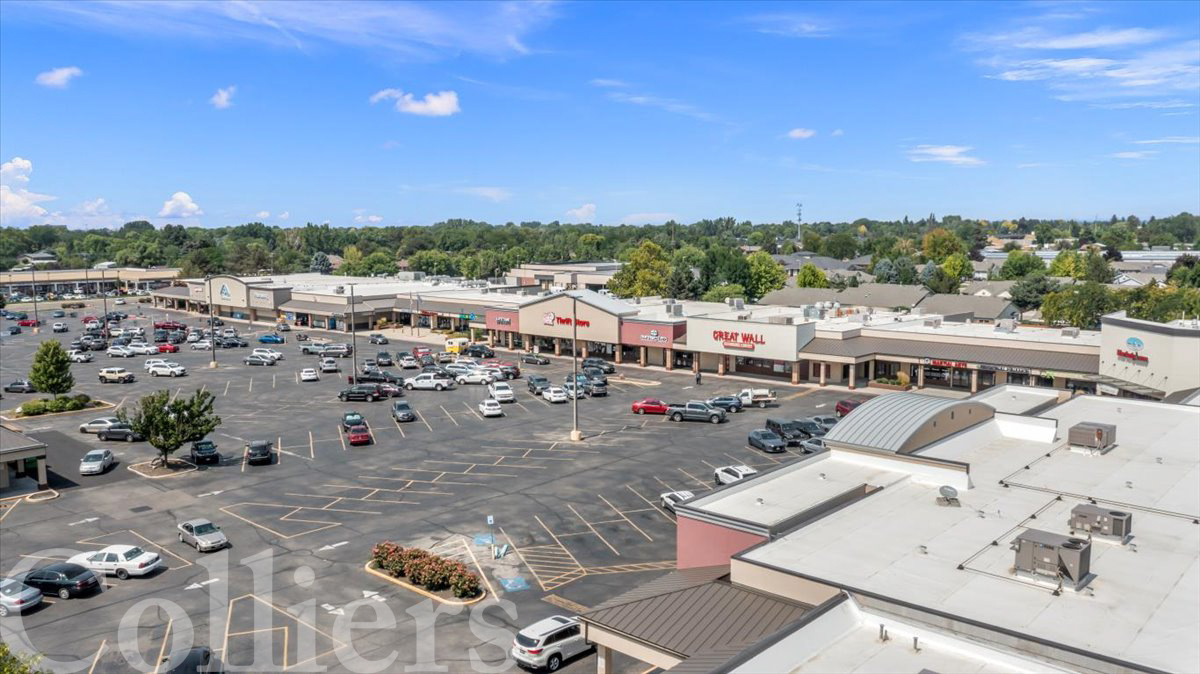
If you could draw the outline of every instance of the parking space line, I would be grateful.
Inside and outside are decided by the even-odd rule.
[[[243,456],[241,466],[241,472],[244,472],[246,467],[248,450],[248,444],[244,446]]]
[[[272,374],[272,389],[276,388],[276,374]]]
[[[344,435],[340,426],[338,432],[338,437],[341,443],[342,450],[347,452],[347,447]]]
[[[371,442],[371,446],[377,444],[373,433],[373,429],[369,426],[367,428],[369,437]]]
[[[400,433],[403,439],[407,437],[398,421],[393,417],[392,419],[395,426]]]
[[[679,472],[683,473],[686,476],[695,482],[700,486],[708,490],[712,489],[711,485],[696,477],[687,471],[681,468],[678,468]]]
[[[674,486],[671,485],[664,481],[660,478],[654,475],[654,479],[658,482],[665,488],[669,491],[677,491]]]
[[[298,371],[294,373],[294,379],[296,384],[299,384],[299,380],[298,377],[299,373]]]
[[[202,394],[206,389],[206,383],[203,383],[199,390]]]
[[[615,555],[620,556],[620,552],[614,547],[596,530],[592,524],[582,517],[574,507],[572,504],[567,504],[568,508],[587,526]]]
[[[100,658],[106,648],[107,640],[103,639],[94,657],[90,667],[89,666],[88,674],[93,674],[94,670],[95,670]]]
[[[133,530],[129,530],[130,533],[139,538],[149,545],[157,548],[161,551],[183,562],[184,566],[183,568],[194,564],[190,561],[171,551],[164,546],[150,540]],[[77,543],[83,543],[83,541],[77,541]]]
[[[277,436],[276,451],[277,456],[276,461],[277,465],[281,464],[281,460],[284,453],[281,436]]]
[[[248,387],[248,393],[252,393],[253,376],[249,378]]]
[[[465,402],[467,401],[462,401],[467,410],[473,414],[481,421],[483,420],[483,417],[480,415]]]
[[[521,402],[514,399],[514,403],[519,407],[524,410],[524,411],[529,412],[528,408],[525,407]]]
[[[414,409],[414,413],[421,422],[425,424],[428,430],[432,433],[433,431],[432,427],[420,412]]]
[[[226,386],[224,390],[222,395],[225,396],[228,394],[228,391],[232,380],[227,380]]]
[[[598,497],[622,519],[645,537],[649,542],[653,542],[654,539],[629,519],[626,515],[610,502],[601,494],[597,494]]]
[[[158,673],[161,664],[164,658],[165,650],[170,634],[171,629],[173,622],[173,618],[168,618],[166,629],[160,647],[160,651],[155,665],[154,674]]]
[[[444,406],[439,404],[439,406],[450,420],[457,426],[462,426],[459,423]]]
[[[535,513],[534,518],[552,538],[557,546],[563,551],[578,568],[582,569],[583,567],[574,556],[566,547],[562,545],[558,538],[542,520]]]
[[[315,459],[315,451],[314,442],[311,430],[308,432],[310,451],[310,458]]]

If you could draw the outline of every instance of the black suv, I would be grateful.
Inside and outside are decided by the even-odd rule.
[[[355,378],[356,383],[383,383],[402,384],[402,379],[394,374],[377,369],[371,369],[362,373]]]
[[[787,445],[797,445],[802,441],[810,437],[800,427],[796,422],[790,420],[774,418],[771,418],[766,420],[766,429],[771,431],[778,435]]]
[[[615,373],[615,366],[611,363],[600,358],[592,357],[582,359],[581,366],[585,368],[592,367],[596,368],[607,374]]]
[[[246,446],[246,461],[251,464],[262,463],[270,464],[273,460],[272,445],[271,441],[251,441]]]
[[[355,400],[375,402],[384,396],[378,387],[372,384],[357,384],[348,388],[344,389],[338,394],[339,400],[344,401]]]
[[[489,347],[483,344],[471,344],[464,351],[464,355],[474,358],[482,358],[486,359],[495,357],[495,352]]]
[[[190,453],[191,461],[197,464],[206,462],[217,463],[220,461],[220,456],[217,450],[217,445],[210,440],[200,440],[192,443]]]
[[[535,395],[539,395],[546,389],[552,387],[549,379],[543,376],[537,375],[532,375],[527,378],[528,388],[529,392]]]
[[[377,365],[381,367],[393,366],[393,360],[390,354],[384,350],[377,353],[376,360]]]

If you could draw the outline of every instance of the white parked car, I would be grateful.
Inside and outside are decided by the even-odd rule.
[[[591,645],[583,637],[580,624],[576,618],[558,615],[544,619],[519,631],[516,636],[511,652],[512,657],[522,666],[529,669],[556,672],[568,660],[591,649]]]
[[[237,337],[237,332],[234,328],[230,327],[226,327],[222,332],[222,336],[228,338]]]
[[[714,471],[714,481],[718,486],[723,485],[732,484],[749,478],[757,474],[757,470],[745,465],[732,465],[716,468]]]
[[[109,358],[116,357],[120,357],[125,358],[132,357],[134,354],[129,348],[124,346],[115,345],[110,347],[105,351]]]
[[[301,382],[308,382],[319,381],[320,377],[316,369],[310,368],[305,368],[300,371],[299,376]]]
[[[105,449],[97,449],[88,452],[82,457],[80,467],[80,474],[85,475],[102,474],[115,463],[115,458],[111,450]]]
[[[159,353],[158,346],[147,344],[143,342],[134,342],[127,346],[132,355],[149,355]]]
[[[198,351],[201,350],[212,350],[212,343],[207,339],[199,339],[201,340],[192,341],[190,348],[192,350]]]
[[[126,302],[123,298],[119,298],[114,301],[115,306],[116,305],[122,305],[126,304]]]
[[[117,544],[108,546],[96,552],[84,552],[71,557],[68,562],[81,565],[99,574],[112,574],[123,580],[133,576],[144,576],[164,566],[160,555],[146,551],[137,546]]]
[[[93,356],[90,351],[70,350],[68,353],[68,358],[73,362],[79,363],[88,362],[92,362]]]
[[[66,324],[61,322],[56,322],[52,324],[52,332],[59,333],[68,331]]]
[[[336,360],[332,358],[323,358],[320,363],[320,371],[323,373],[339,372],[340,370],[339,366]]]
[[[511,402],[515,401],[515,394],[509,383],[497,381],[489,384],[488,389],[489,395],[498,402]]]
[[[186,369],[177,363],[166,362],[164,363],[156,364],[148,368],[148,373],[152,376],[167,376],[172,377],[185,376],[187,373]]]
[[[554,386],[546,388],[542,393],[543,399],[551,403],[565,403],[569,400],[567,392],[561,387]]]
[[[190,332],[185,339],[189,343],[194,343],[200,341],[201,337],[200,333],[196,332]]]
[[[406,369],[415,369],[420,367],[419,361],[411,356],[405,356],[399,360],[399,364],[401,368]]]
[[[478,406],[480,414],[485,417],[500,416],[504,416],[504,412],[500,403],[496,399],[488,398],[481,401]]]
[[[492,376],[481,370],[472,370],[466,373],[456,375],[456,380],[460,385],[469,384],[490,384],[495,380]]]
[[[280,352],[273,349],[260,347],[255,349],[250,353],[253,355],[261,356],[265,358],[269,358],[276,361],[284,359],[284,355]]]
[[[453,364],[457,364],[464,365],[471,368],[478,367],[479,363],[476,359],[465,357],[459,356],[461,357],[456,357]]]
[[[562,387],[568,397],[582,398],[585,397],[586,391],[575,382],[565,382]]]
[[[165,364],[168,362],[162,358],[150,358],[145,360],[143,366],[145,370],[149,370],[152,366]]]
[[[675,513],[675,505],[685,502],[694,498],[694,493],[686,490],[681,490],[664,493],[660,495],[660,506],[664,509]]]
[[[84,433],[97,433],[101,430],[107,429],[115,424],[120,423],[118,418],[114,416],[108,416],[95,419],[84,423],[79,426],[79,432]]]

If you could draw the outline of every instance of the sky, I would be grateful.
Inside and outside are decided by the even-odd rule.
[[[759,222],[794,221],[801,203],[804,222],[937,216],[1079,218],[1200,212],[1200,2],[667,3],[607,2],[440,3],[274,1],[4,1],[0,12],[0,225],[55,223],[80,228],[115,226],[132,219],[215,227],[257,221],[275,225],[421,225],[448,219],[645,224],[729,216]]]

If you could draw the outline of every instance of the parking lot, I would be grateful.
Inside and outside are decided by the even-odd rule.
[[[472,670],[469,648],[491,667],[503,663],[511,636],[488,643],[466,612],[437,617],[435,638],[429,620],[415,616],[422,597],[363,572],[372,546],[383,539],[436,549],[482,571],[489,594],[514,603],[512,613],[496,605],[483,610],[488,622],[511,631],[550,615],[581,611],[674,566],[674,516],[659,506],[659,494],[682,489],[700,494],[713,488],[713,469],[739,463],[765,470],[795,458],[795,453],[768,455],[747,447],[745,436],[771,416],[790,418],[831,413],[844,392],[806,387],[779,387],[780,406],[734,413],[726,424],[672,423],[664,417],[630,413],[631,402],[646,397],[683,402],[744,388],[744,382],[707,377],[698,388],[691,376],[618,365],[606,398],[583,398],[578,403],[583,442],[570,442],[571,404],[550,404],[528,392],[523,378],[510,382],[518,395],[499,418],[482,418],[476,404],[487,396],[486,386],[464,385],[450,391],[406,391],[418,420],[401,424],[391,420],[389,402],[340,402],[352,360],[317,382],[300,382],[298,372],[319,359],[300,354],[294,331],[278,349],[286,358],[270,368],[241,364],[263,331],[230,322],[252,347],[216,351],[219,368],[209,369],[209,352],[186,349],[162,356],[188,368],[185,378],[153,378],[142,373],[143,356],[112,360],[99,351],[92,363],[74,364],[78,390],[122,407],[157,389],[185,396],[200,388],[213,393],[222,424],[211,436],[223,456],[220,462],[155,480],[130,471],[128,466],[154,458],[146,443],[103,442],[77,431],[78,424],[113,411],[40,417],[9,424],[48,443],[54,501],[9,503],[0,513],[0,562],[5,576],[17,566],[117,542],[137,544],[162,555],[168,569],[145,578],[111,579],[99,596],[55,602],[26,614],[21,622],[33,645],[53,661],[79,660],[95,671],[126,671],[136,655],[152,670],[160,653],[172,650],[172,635],[186,628],[228,664],[274,662],[280,669],[354,671],[365,662],[398,653],[389,671],[433,660],[453,671]],[[0,339],[0,380],[24,378],[39,340],[78,335],[79,319],[66,319],[72,331],[63,335],[25,333]],[[178,521],[207,517],[226,530],[232,549],[203,556],[175,539]],[[134,606],[153,597],[176,603],[184,615],[153,605],[131,619],[138,625],[136,654],[118,652],[118,625]],[[78,456],[97,445],[113,448],[119,463],[104,476],[79,476]],[[369,622],[362,605],[388,606],[397,624],[339,632],[336,622],[349,613]],[[359,411],[368,421],[373,443],[350,447],[339,423],[345,410]],[[144,327],[168,317],[198,326],[205,320],[133,305],[127,323]],[[271,465],[246,465],[242,447],[251,440],[270,440],[277,450]],[[522,365],[522,375],[541,374],[560,384],[571,371],[570,359],[553,359],[550,365]],[[117,364],[138,374],[132,384],[100,384],[95,372]],[[412,349],[414,342],[373,346],[360,334],[358,357]],[[5,393],[2,408],[9,409],[38,394]],[[595,669],[594,655],[567,664],[571,672]],[[491,559],[490,542],[507,547],[501,560]],[[7,638],[17,626],[11,616],[0,622]],[[642,671],[632,663],[618,662],[619,669]]]

